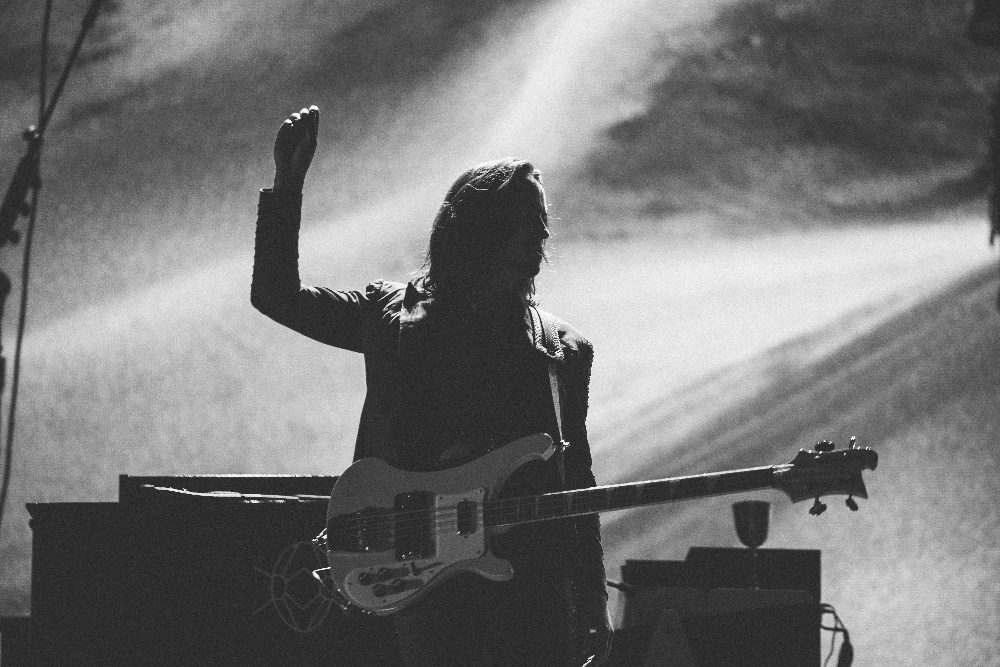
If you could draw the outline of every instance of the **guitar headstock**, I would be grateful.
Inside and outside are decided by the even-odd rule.
[[[856,438],[852,437],[847,448],[837,450],[834,442],[820,441],[813,450],[801,450],[790,463],[777,467],[775,485],[786,493],[793,503],[811,499],[816,499],[809,513],[818,515],[825,511],[826,505],[820,501],[820,496],[832,494],[848,495],[846,505],[853,511],[859,509],[853,497],[868,498],[862,474],[863,470],[874,470],[878,463],[878,455],[873,449],[856,447]]]

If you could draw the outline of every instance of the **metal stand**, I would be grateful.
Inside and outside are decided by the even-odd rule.
[[[81,27],[52,96],[47,102],[46,80],[48,37],[52,0],[47,0],[43,25],[39,101],[39,125],[27,127],[22,136],[29,146],[20,161],[0,207],[0,247],[20,242],[20,233],[13,228],[21,215],[29,219],[25,241],[18,329],[11,388],[11,394],[2,480],[0,484],[0,526],[2,522],[11,473],[13,440],[21,345],[24,331],[31,244],[41,183],[40,164],[44,133],[86,36],[95,23],[102,0],[92,0],[82,21]],[[2,319],[4,302],[12,286],[11,279],[0,270],[0,319]],[[6,360],[3,355],[2,340],[0,336],[0,399],[5,388]]]

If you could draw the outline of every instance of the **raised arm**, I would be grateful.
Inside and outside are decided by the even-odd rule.
[[[251,295],[251,305],[273,320],[320,342],[359,352],[363,351],[362,329],[368,305],[367,295],[361,292],[343,292],[303,285],[300,280],[298,266],[298,245],[303,183],[316,149],[319,124],[319,108],[313,106],[291,115],[279,128],[274,146],[275,175],[273,188],[260,191]]]

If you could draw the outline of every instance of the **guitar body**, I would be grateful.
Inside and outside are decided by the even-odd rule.
[[[472,572],[493,581],[509,580],[514,574],[510,563],[489,553],[490,536],[501,530],[484,526],[483,502],[496,498],[510,475],[528,461],[548,459],[555,450],[551,438],[544,433],[524,437],[462,466],[439,472],[419,473],[402,471],[374,457],[357,461],[340,476],[331,494],[327,516],[327,541],[329,573],[339,592],[352,605],[381,616],[391,614],[419,600],[443,581],[462,572]]]

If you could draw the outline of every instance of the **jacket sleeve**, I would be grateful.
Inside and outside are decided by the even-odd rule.
[[[344,292],[304,285],[300,280],[298,266],[298,241],[301,216],[301,196],[275,192],[266,189],[261,191],[259,199],[251,293],[251,304],[262,313],[277,322],[322,343],[358,352],[364,352],[364,327],[368,312],[374,305],[372,289],[367,292],[351,291]]]
[[[566,348],[565,380],[564,437],[570,445],[566,450],[565,459],[566,485],[572,489],[595,487],[596,482],[592,469],[592,458],[586,428],[586,419],[589,405],[589,387],[593,356],[593,349],[589,342],[581,338],[578,343]],[[578,590],[598,590],[606,595],[606,577],[604,568],[599,515],[592,514],[576,518],[577,546],[574,579]]]

